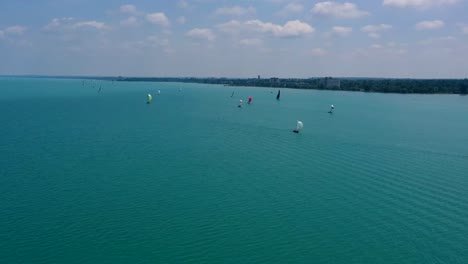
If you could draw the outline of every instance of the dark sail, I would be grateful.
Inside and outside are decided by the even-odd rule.
[[[279,89],[276,99],[279,100],[280,98],[280,91]]]

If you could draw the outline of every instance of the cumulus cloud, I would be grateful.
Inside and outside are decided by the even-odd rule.
[[[138,19],[133,16],[131,16],[126,19],[121,21],[120,24],[124,26],[134,26],[138,24]]]
[[[322,2],[316,3],[311,11],[313,14],[326,16],[338,18],[357,18],[369,15],[369,13],[365,11],[359,10],[357,6],[353,3],[346,2],[344,3],[340,3],[331,1]]]
[[[214,33],[209,29],[203,28],[195,28],[186,33],[186,36],[197,40],[204,40],[213,41],[216,37]]]
[[[429,8],[429,7],[445,5],[454,4],[460,1],[461,0],[383,0],[383,5],[396,7],[403,8]]]
[[[312,56],[319,57],[324,56],[326,55],[326,51],[324,49],[320,48],[315,48],[311,50],[310,49],[310,53]]]
[[[375,39],[376,39],[380,38],[380,34],[373,32],[372,32],[368,34],[368,37]]]
[[[73,25],[74,28],[92,28],[100,30],[108,29],[109,27],[104,24],[106,23],[94,21],[84,21],[82,22],[78,22]]]
[[[342,37],[350,35],[352,32],[352,28],[350,27],[334,26],[332,29],[332,33],[339,36],[343,36]]]
[[[215,12],[216,15],[221,15],[236,16],[251,15],[256,13],[256,9],[253,7],[248,7],[246,8],[238,6],[235,6],[231,7],[226,7],[218,8]]]
[[[65,17],[61,18],[56,18],[52,19],[52,21],[43,28],[43,30],[48,31],[52,31],[57,30],[57,29],[65,24],[68,24],[69,22],[74,20],[74,18],[70,17]]]
[[[3,30],[4,32],[4,34],[11,35],[23,35],[27,28],[23,26],[16,25],[14,26],[10,26]]]
[[[257,38],[248,38],[244,39],[241,39],[239,42],[240,45],[245,46],[249,46],[260,47],[262,44],[262,40]]]
[[[170,24],[169,20],[165,14],[161,12],[155,12],[157,13],[153,13],[146,15],[146,17],[147,21],[153,24],[159,25],[162,26],[169,26]]]
[[[168,39],[166,38],[161,38],[158,36],[148,36],[147,38],[147,42],[146,42],[149,46],[164,47],[168,47],[170,43]]]
[[[297,20],[290,21],[286,22],[283,26],[258,20],[250,20],[243,23],[251,28],[250,29],[258,32],[271,34],[276,37],[284,38],[291,37],[299,37],[307,35],[315,32],[315,29],[308,24]]]
[[[182,0],[178,2],[178,7],[184,9],[189,7],[189,5],[187,1],[183,0]]]
[[[282,9],[278,12],[279,15],[286,16],[294,14],[297,14],[302,12],[304,8],[301,4],[295,3],[290,3],[287,5]]]
[[[380,24],[376,25],[367,25],[363,27],[362,26],[362,31],[367,32],[375,32],[380,31],[387,30],[392,28],[392,25],[386,24]]]
[[[457,24],[460,30],[461,34],[465,34],[468,35],[468,25],[460,23],[458,24]]]
[[[441,20],[434,20],[430,21],[422,21],[416,24],[415,27],[418,30],[433,30],[442,28],[444,26],[444,22]]]
[[[377,32],[388,30],[392,28],[392,25],[386,24],[379,24],[375,25],[367,25],[361,28],[362,31],[368,33],[368,37],[376,39],[380,38],[380,34]]]
[[[302,37],[310,34],[315,32],[314,28],[308,24],[297,20],[289,21],[282,25],[272,23],[268,22],[264,22],[259,20],[250,20],[243,22],[236,20],[232,20],[228,22],[218,25],[217,27],[221,32],[230,34],[253,33],[261,33],[281,38],[296,37]]]
[[[406,54],[408,51],[404,48],[408,45],[393,42],[389,42],[389,43],[383,45],[379,44],[372,44],[369,48],[369,52],[371,52],[371,54],[368,53],[364,55],[372,55],[372,53],[378,54],[381,55],[389,55],[393,56]]]
[[[423,45],[430,45],[434,44],[443,43],[451,42],[456,40],[456,38],[452,36],[446,36],[444,37],[430,38],[425,40],[419,41],[418,44]]]
[[[185,24],[186,20],[184,16],[181,16],[177,18],[177,22],[180,24]]]
[[[75,19],[71,17],[65,17],[63,18],[55,18],[48,24],[42,29],[46,32],[69,32],[74,30],[83,29],[87,28],[97,30],[107,30],[111,28],[103,22],[93,21],[83,21],[75,22]]]
[[[133,50],[140,50],[138,51],[149,49],[156,49],[162,51],[167,54],[170,54],[174,52],[174,51],[171,47],[169,39],[154,35],[150,35],[144,39],[135,41],[125,42],[123,44],[124,47]]]
[[[130,4],[126,4],[128,5],[124,5],[120,6],[120,12],[130,14],[137,14],[137,10],[135,6]]]
[[[217,25],[217,27],[221,32],[225,33],[234,34],[239,34],[242,29],[243,25],[244,24],[237,20],[231,20],[231,21],[221,24]]]

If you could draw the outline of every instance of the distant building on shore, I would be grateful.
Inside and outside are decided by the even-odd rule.
[[[338,79],[330,77],[326,77],[324,78],[319,80],[319,86],[320,86],[326,89],[336,89],[341,87],[341,84],[340,79]]]
[[[270,83],[280,83],[280,82],[279,78],[273,77],[274,78],[270,78]]]

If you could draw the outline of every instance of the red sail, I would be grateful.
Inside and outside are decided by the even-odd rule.
[[[249,96],[248,101],[249,105],[252,101],[252,96]]]

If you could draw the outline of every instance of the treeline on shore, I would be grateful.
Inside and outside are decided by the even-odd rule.
[[[329,77],[323,78],[296,79],[276,78],[263,79],[257,78],[246,79],[224,78],[159,78],[125,77],[112,78],[118,81],[136,81],[159,82],[177,82],[194,83],[219,84],[229,86],[247,86],[262,87],[283,88],[306,89],[331,90],[372,92],[393,93],[409,93],[432,94],[436,93],[451,94],[468,94],[468,79],[383,79],[361,78],[333,78]]]

